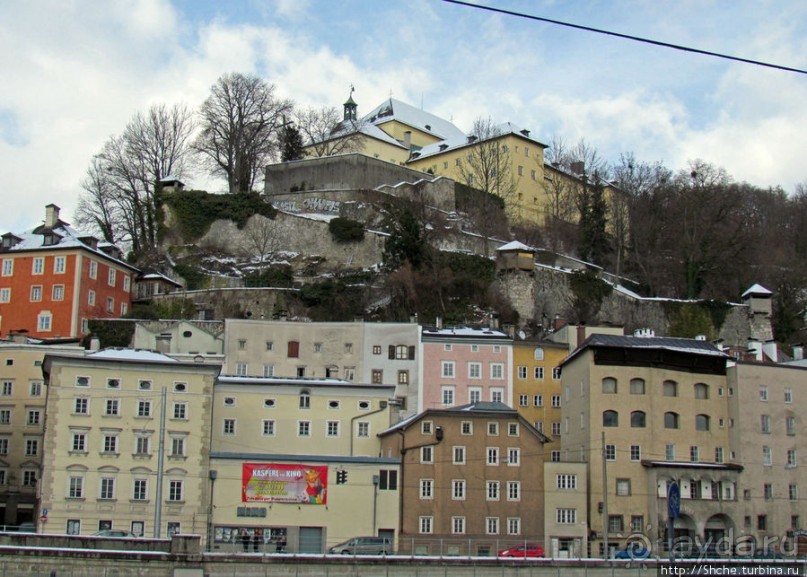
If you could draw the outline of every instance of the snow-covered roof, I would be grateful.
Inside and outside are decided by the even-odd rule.
[[[180,283],[161,273],[152,272],[141,275],[139,278],[140,281],[161,281],[166,282],[178,287],[182,287],[181,283]]]
[[[132,270],[138,270],[133,266],[103,250],[104,247],[119,249],[110,243],[101,241],[97,241],[92,235],[78,231],[60,219],[53,228],[46,228],[42,225],[25,231],[21,233],[7,233],[3,236],[10,235],[19,240],[12,246],[3,248],[1,252],[14,252],[62,249],[74,248],[87,250],[101,257],[115,262],[120,265]],[[58,242],[48,245],[44,244],[45,235],[51,233],[58,237]],[[96,241],[98,249],[91,245]]]
[[[534,249],[518,241],[512,241],[508,243],[499,247],[496,251],[529,251],[534,252]]]
[[[510,335],[502,331],[486,328],[464,327],[466,326],[456,327],[439,328],[433,327],[429,327],[423,326],[422,333],[424,337],[432,336],[441,337],[459,337],[464,338],[471,337],[476,338],[499,339],[510,339]]]
[[[376,125],[395,120],[424,132],[429,133],[444,140],[454,138],[465,139],[465,133],[452,123],[435,115],[398,100],[390,98],[378,106],[365,116],[363,120],[370,124]]]
[[[381,129],[371,123],[362,121],[358,123],[350,121],[343,121],[331,134],[327,140],[331,140],[348,136],[357,132],[391,145],[405,150],[407,148],[404,145]]]
[[[290,385],[298,387],[358,387],[368,390],[394,390],[396,385],[372,384],[356,383],[351,381],[335,378],[306,378],[302,377],[298,378],[288,377],[261,377],[226,375],[220,375],[217,381],[221,384],[277,385]]]
[[[729,359],[728,355],[719,349],[709,341],[695,339],[674,337],[646,337],[600,334],[592,334],[573,352],[562,361],[561,366],[565,365],[588,348],[614,348],[664,350]]]
[[[754,284],[742,294],[742,298],[753,295],[758,296],[770,296],[774,293],[760,284]]]
[[[472,138],[477,135],[463,133],[423,147],[415,153],[417,159],[422,159],[432,155],[439,154],[452,150],[468,146],[472,146],[484,141],[512,135],[528,140],[541,147],[547,146],[529,135],[530,131],[516,126],[509,122],[505,122],[494,127],[493,131],[486,139]]]
[[[143,349],[113,348],[107,348],[96,352],[88,354],[86,358],[91,359],[120,360],[144,362],[156,362],[175,363],[180,362],[175,359],[159,352]]]

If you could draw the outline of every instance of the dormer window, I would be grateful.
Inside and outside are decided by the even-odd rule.
[[[51,231],[52,232],[46,232],[43,236],[43,246],[51,246],[59,244],[62,237],[59,235]]]
[[[20,242],[22,240],[18,237],[17,237],[11,233],[6,234],[2,235],[2,248],[11,248]]]

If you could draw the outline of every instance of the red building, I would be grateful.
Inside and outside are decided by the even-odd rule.
[[[115,246],[79,232],[60,219],[58,206],[51,204],[46,207],[45,223],[21,234],[7,233],[2,236],[0,246],[0,336],[25,329],[29,336],[42,339],[77,337],[87,334],[87,321],[99,318],[116,318],[124,315],[130,310],[134,279],[139,270],[123,261],[120,250]]]

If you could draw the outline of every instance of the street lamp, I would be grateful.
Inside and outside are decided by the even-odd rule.
[[[206,551],[210,552],[212,548],[213,534],[213,523],[212,519],[213,509],[213,495],[214,485],[217,478],[217,470],[209,470],[210,488],[207,527],[207,534]]]

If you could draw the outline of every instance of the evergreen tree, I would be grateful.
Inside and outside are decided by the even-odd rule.
[[[281,161],[284,162],[301,159],[305,157],[303,140],[300,131],[294,126],[289,124],[282,128],[279,135],[281,154]]]
[[[604,265],[606,256],[610,252],[609,243],[606,231],[607,215],[607,207],[602,181],[595,175],[593,184],[584,187],[579,204],[580,210],[579,233],[580,237],[579,246],[579,252],[582,259],[600,265]]]

